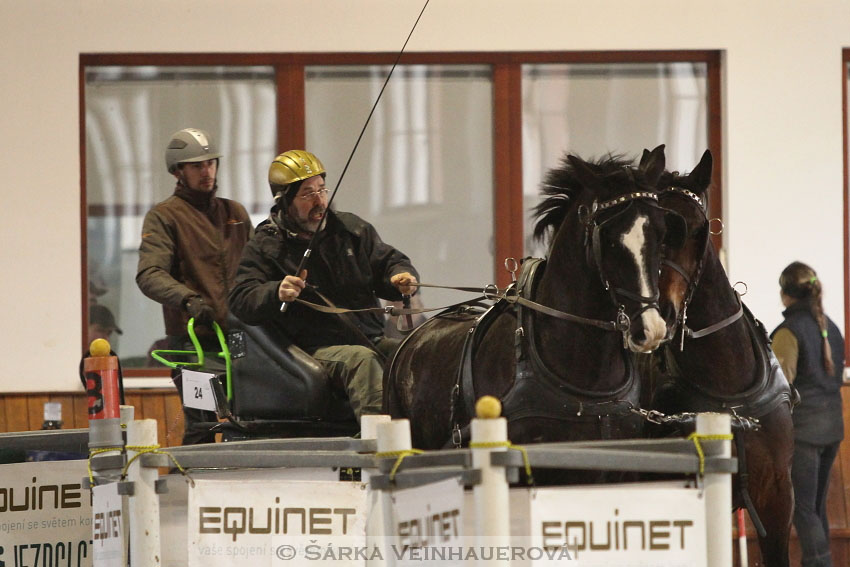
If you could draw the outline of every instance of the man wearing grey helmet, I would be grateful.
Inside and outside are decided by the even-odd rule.
[[[217,196],[217,174],[221,155],[207,132],[193,128],[187,128],[172,134],[165,153],[167,169],[177,180],[173,195],[155,206],[146,214],[143,225],[136,279],[137,285],[144,294],[162,305],[166,331],[171,349],[183,350],[188,342],[187,321],[194,317],[198,336],[206,350],[221,350],[211,324],[215,321],[224,328],[228,311],[227,296],[233,281],[243,248],[254,232],[246,209],[238,202]],[[184,431],[183,444],[214,442],[214,435],[205,430],[193,427],[193,423],[217,421],[214,413],[184,407]],[[182,386],[179,376],[175,376],[175,383],[182,396]]]

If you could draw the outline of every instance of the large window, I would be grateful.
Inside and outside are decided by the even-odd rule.
[[[448,285],[475,285],[492,276],[493,196],[492,161],[492,84],[488,66],[414,65],[397,68],[344,179],[335,201],[338,209],[354,212],[374,223],[383,238],[409,255],[425,283]],[[309,66],[306,71],[306,144],[324,160],[330,186],[334,187],[374,101],[388,73],[390,67],[329,67]],[[423,289],[420,299],[429,305],[444,305],[463,300],[463,296],[447,290]],[[343,114],[335,109],[348,108]]]
[[[670,167],[690,169],[707,146],[714,153],[718,170],[721,166],[719,52],[497,53],[406,53],[391,80],[342,181],[334,206],[356,213],[375,224],[384,239],[409,254],[428,283],[471,286],[510,281],[502,265],[504,257],[543,252],[530,246],[528,209],[534,204],[540,179],[565,151],[591,158],[612,151],[636,156],[643,148],[665,143]],[[164,335],[161,308],[141,294],[134,281],[142,218],[152,205],[171,194],[175,181],[165,170],[163,152],[170,134],[189,125],[207,129],[219,140],[223,156],[219,177],[220,194],[242,201],[257,222],[266,216],[271,201],[265,176],[271,159],[281,151],[303,147],[319,155],[328,169],[328,187],[334,188],[393,61],[395,54],[101,54],[80,56],[84,175],[83,183],[84,337],[87,341],[88,304],[96,302],[111,309],[122,332],[113,341],[129,376],[165,373],[148,367],[148,349]],[[459,292],[429,290],[421,297],[428,308],[466,299]],[[720,216],[720,187],[717,181],[712,194],[712,216]]]
[[[522,70],[523,112],[523,195],[526,212],[538,203],[538,188],[543,172],[557,165],[565,151],[579,152],[583,158],[601,157],[610,152],[632,157],[643,148],[649,149],[664,143],[668,170],[686,171],[694,167],[708,146],[707,95],[707,65],[703,63],[672,63],[598,64],[562,64],[524,65]],[[531,238],[531,222],[525,222],[525,251],[533,256],[545,253]]]

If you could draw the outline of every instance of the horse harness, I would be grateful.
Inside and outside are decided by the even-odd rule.
[[[685,301],[680,317],[681,335],[680,350],[683,350],[685,338],[692,339],[703,338],[721,330],[743,318],[746,323],[757,365],[757,375],[761,377],[750,389],[731,395],[724,395],[710,391],[677,372],[675,382],[683,399],[687,401],[686,407],[696,408],[700,411],[731,412],[733,416],[740,417],[739,411],[745,411],[748,417],[757,419],[767,414],[783,403],[788,403],[792,409],[800,396],[792,389],[781,371],[781,367],[773,352],[769,349],[770,339],[763,325],[743,303],[739,294],[735,291],[738,307],[736,312],[718,322],[696,331],[686,325],[688,305],[692,299],[699,281],[708,251],[708,234],[702,247],[702,255],[693,276],[689,277],[682,267],[665,259],[661,262],[675,270],[686,280],[688,287],[685,296]],[[696,204],[708,224],[704,201],[699,195],[685,188],[673,185],[663,191],[680,195]],[[668,364],[675,365],[669,350],[666,357]]]
[[[603,285],[618,308],[615,321],[597,320],[563,312],[533,301],[535,287],[545,268],[545,260],[530,257],[523,262],[519,279],[497,297],[498,301],[473,322],[465,337],[461,360],[451,398],[452,445],[461,447],[465,436],[459,420],[463,408],[467,416],[474,416],[475,394],[473,380],[473,358],[482,339],[497,317],[511,307],[516,306],[515,356],[516,364],[515,379],[509,391],[502,396],[503,413],[510,421],[534,417],[570,421],[599,421],[602,438],[611,438],[612,420],[626,418],[639,403],[640,382],[633,360],[623,352],[624,363],[627,370],[624,384],[614,391],[602,392],[582,390],[563,381],[543,363],[534,340],[534,311],[576,323],[622,333],[624,349],[632,320],[618,298],[622,296],[644,304],[632,317],[638,317],[647,309],[658,308],[659,293],[649,297],[611,285],[603,272],[600,232],[605,224],[621,214],[636,200],[648,200],[657,207],[658,193],[651,191],[636,191],[601,203],[594,201],[590,208],[582,205],[578,208],[579,221],[585,226],[585,245],[589,259],[596,265]],[[626,208],[600,222],[599,217],[602,213],[622,206]]]
[[[630,357],[623,355],[627,370],[625,383],[615,390],[607,392],[586,391],[566,383],[547,367],[540,357],[534,338],[534,311],[579,322],[611,330],[620,330],[616,323],[582,318],[547,308],[533,301],[534,290],[545,268],[546,261],[539,258],[528,258],[523,261],[519,279],[510,286],[511,292],[475,319],[466,335],[456,381],[451,396],[452,445],[459,448],[467,438],[468,425],[461,429],[460,415],[473,416],[476,396],[473,379],[473,359],[482,339],[498,316],[512,308],[516,309],[515,353],[516,367],[515,379],[510,389],[502,396],[503,414],[509,421],[531,418],[543,418],[569,422],[599,422],[602,438],[611,438],[613,430],[613,420],[627,417],[639,402],[640,379]]]
[[[749,389],[733,394],[721,394],[707,389],[677,370],[671,352],[666,352],[666,361],[675,378],[670,387],[676,392],[678,399],[683,401],[683,405],[696,411],[731,413],[733,417],[746,417],[757,420],[773,411],[782,404],[788,404],[790,409],[795,405],[798,398],[796,391],[791,388],[781,369],[780,363],[769,347],[770,342],[763,324],[753,316],[749,309],[741,303],[743,310],[743,319],[747,327],[756,361],[756,376],[760,377]]]

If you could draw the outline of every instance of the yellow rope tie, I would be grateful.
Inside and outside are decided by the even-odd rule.
[[[123,448],[121,447],[107,447],[109,448],[91,449],[89,455],[87,462],[87,468],[89,481],[91,486],[95,486],[93,472],[91,466],[91,461],[93,457],[99,454],[110,452],[122,452]]]
[[[527,477],[527,484],[532,485],[534,481],[533,480],[532,471],[526,448],[523,446],[513,444],[509,441],[505,441],[501,442],[470,442],[469,447],[472,448],[488,448],[505,447],[511,450],[517,450],[522,454],[524,466]]]
[[[182,475],[188,476],[185,470],[171,453],[159,450],[161,445],[135,446],[128,446],[125,448],[129,451],[137,452],[127,463],[122,471],[121,477],[125,478],[132,463],[143,454],[159,454],[168,456]]]
[[[409,450],[392,451],[382,452],[378,452],[374,455],[379,458],[392,457],[397,457],[397,458],[389,474],[390,481],[393,481],[396,473],[405,457],[412,455],[421,454],[424,452],[418,449],[411,449]]]
[[[701,477],[704,473],[705,457],[704,452],[700,443],[701,440],[709,441],[714,440],[731,440],[734,438],[732,434],[724,434],[704,435],[693,433],[687,437],[687,440],[692,440],[698,455],[699,461],[699,474]]]

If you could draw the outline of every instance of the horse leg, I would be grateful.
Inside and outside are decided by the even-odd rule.
[[[747,434],[746,446],[749,477],[748,488],[755,509],[765,529],[766,535],[758,539],[764,566],[769,567],[786,567],[790,566],[788,553],[794,498],[790,472],[793,449],[793,435],[790,426],[790,415],[778,415],[775,411],[762,419],[762,427],[760,431]]]
[[[793,514],[793,491],[790,485],[790,478],[786,479],[774,479],[776,491],[773,495],[776,501],[766,505],[755,504],[757,512],[764,526],[766,533],[765,537],[759,537],[759,544],[764,566],[769,567],[788,567],[790,563],[788,554],[792,512]],[[750,482],[751,488],[760,480],[752,476]]]

